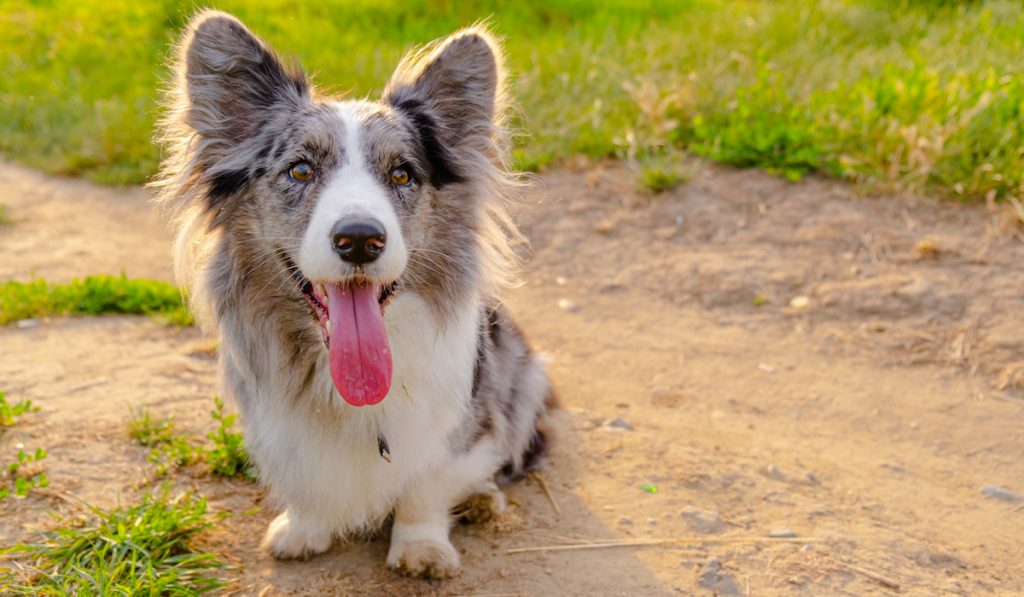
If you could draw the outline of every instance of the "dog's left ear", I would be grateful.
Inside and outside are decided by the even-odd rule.
[[[460,153],[468,149],[487,154],[494,152],[494,138],[498,133],[503,110],[505,74],[500,46],[495,38],[483,27],[472,27],[451,36],[403,59],[384,92],[384,101],[409,118],[418,131],[432,169],[431,182],[437,187],[463,179],[457,168]]]

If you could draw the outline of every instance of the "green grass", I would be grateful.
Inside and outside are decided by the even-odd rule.
[[[11,404],[7,400],[5,392],[0,391],[0,432],[3,428],[13,426],[19,418],[27,413],[39,411],[39,407],[33,405],[31,400],[22,400],[16,403]]]
[[[89,506],[89,516],[82,519],[58,518],[59,527],[45,534],[41,543],[17,545],[4,551],[31,562],[37,572],[25,578],[0,579],[0,588],[4,594],[45,595],[193,595],[217,590],[224,584],[211,574],[224,566],[211,554],[202,552],[194,544],[195,536],[210,526],[215,520],[207,511],[205,499],[189,493],[171,497],[166,487],[160,495],[144,494],[137,504],[105,510]]]
[[[636,159],[681,149],[730,164],[761,167],[793,179],[817,171],[888,189],[930,190],[972,199],[1021,195],[1024,170],[1024,4],[1007,0],[932,2],[905,0],[610,0],[554,0],[442,2],[438,0],[327,0],[312,4],[270,0],[222,0],[209,3],[238,15],[283,52],[298,57],[326,88],[359,96],[377,93],[404,50],[487,16],[505,37],[520,104],[516,157],[519,165],[535,169],[574,155]],[[157,94],[167,50],[191,10],[173,1],[7,0],[0,11],[0,36],[6,47],[0,58],[0,150],[43,170],[85,176],[106,183],[141,183],[154,172],[159,156],[151,141]],[[112,43],[118,48],[117,60],[109,58]]]
[[[249,479],[256,479],[258,474],[254,466],[250,462],[244,446],[242,433],[233,430],[237,415],[225,415],[223,399],[214,396],[215,407],[210,416],[218,423],[216,430],[207,434],[213,445],[206,453],[206,460],[210,467],[211,472],[217,475],[227,477],[242,476]]]
[[[210,441],[211,448],[185,435],[178,433],[173,420],[167,417],[155,418],[146,408],[138,407],[133,409],[126,423],[127,432],[134,442],[150,449],[148,460],[154,467],[154,477],[163,477],[181,467],[204,463],[206,470],[215,475],[225,477],[239,477],[255,481],[259,473],[250,461],[244,447],[242,433],[233,429],[238,415],[224,413],[224,400],[214,396],[214,409],[209,413],[218,426],[206,436]]]
[[[0,283],[0,325],[27,318],[69,314],[95,315],[110,313],[161,315],[170,323],[184,326],[193,323],[176,286],[161,281],[141,279],[129,279],[125,276],[93,275],[64,284],[54,284],[38,278],[29,282],[8,281]]]
[[[27,452],[19,446],[15,460],[6,464],[3,471],[3,481],[0,485],[0,502],[12,494],[17,499],[22,499],[28,496],[32,489],[49,487],[49,481],[41,463],[47,456],[46,449],[38,448],[33,452]]]

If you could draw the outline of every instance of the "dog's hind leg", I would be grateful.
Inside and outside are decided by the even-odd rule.
[[[492,440],[488,438],[479,442],[467,453],[420,477],[397,503],[387,564],[392,568],[408,575],[432,578],[446,578],[456,575],[460,568],[459,555],[450,541],[451,509],[473,494],[486,487],[497,490],[497,485],[488,484],[501,460]]]

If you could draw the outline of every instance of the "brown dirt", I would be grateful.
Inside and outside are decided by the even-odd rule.
[[[537,346],[553,355],[552,374],[566,409],[559,418],[560,440],[544,476],[562,512],[558,516],[534,480],[509,488],[515,507],[497,524],[458,527],[453,539],[464,554],[464,573],[445,583],[404,580],[384,569],[385,538],[355,541],[305,563],[275,563],[256,549],[271,512],[259,508],[264,492],[249,484],[180,473],[179,483],[198,487],[217,509],[235,512],[205,542],[238,567],[230,572],[239,593],[618,594],[708,593],[753,595],[1016,594],[1024,593],[1024,505],[983,496],[983,484],[1024,493],[1024,339],[1024,271],[1019,223],[1007,209],[956,205],[917,198],[864,199],[842,184],[817,179],[793,185],[759,172],[704,167],[693,181],[667,195],[638,194],[628,172],[615,165],[544,175],[519,216],[535,247],[522,287],[510,293],[510,304]],[[199,333],[136,317],[58,318],[31,328],[0,328],[0,386],[13,401],[29,397],[43,409],[0,436],[0,454],[9,457],[17,443],[47,447],[51,489],[0,508],[0,537],[25,539],[48,524],[47,509],[74,510],[69,494],[106,506],[130,497],[146,475],[145,449],[130,445],[122,427],[129,405],[144,404],[198,436],[213,427],[207,414],[215,387],[214,364]],[[16,222],[0,230],[0,280],[40,275],[57,280],[101,271],[170,279],[167,232],[139,190],[116,190],[43,177],[18,166],[0,165],[0,196]],[[680,545],[506,555],[512,547],[637,538],[681,538]],[[701,536],[683,513],[690,507],[717,512],[722,522]],[[778,528],[796,532],[796,542],[771,541],[767,535]],[[607,425],[617,417],[629,422],[631,431]]]

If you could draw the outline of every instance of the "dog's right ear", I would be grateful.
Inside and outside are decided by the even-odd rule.
[[[207,10],[192,17],[179,47],[178,84],[182,86],[181,95],[187,103],[184,122],[207,141],[218,141],[228,146],[233,146],[256,135],[275,107],[297,107],[310,96],[309,85],[303,73],[296,68],[287,68],[270,47],[233,16],[219,11]]]

